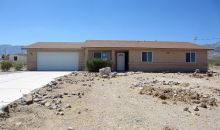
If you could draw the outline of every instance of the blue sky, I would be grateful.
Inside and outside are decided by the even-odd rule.
[[[185,41],[194,42],[194,36],[199,39],[195,42],[200,44],[213,43],[220,40],[220,13],[220,0],[0,0],[0,44],[25,45],[35,42],[42,41],[65,41],[69,42],[74,41],[80,41],[96,39],[99,40],[141,40],[152,41],[156,40],[161,41]]]

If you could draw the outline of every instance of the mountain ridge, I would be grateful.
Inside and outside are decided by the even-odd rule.
[[[18,45],[20,46],[15,45],[3,44],[4,45],[0,45],[0,55],[7,54],[18,54],[23,53],[22,47],[24,46]]]
[[[208,59],[211,60],[216,61],[220,61],[220,41],[218,42],[217,42],[213,44],[207,44],[203,46],[209,47],[215,49],[210,51],[208,53]]]

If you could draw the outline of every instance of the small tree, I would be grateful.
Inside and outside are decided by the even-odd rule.
[[[112,63],[110,60],[95,59],[92,59],[87,61],[87,65],[88,71],[93,72],[98,72],[99,70],[100,69],[106,67],[111,67]]]
[[[2,56],[2,59],[6,58],[5,57],[4,53]]]
[[[1,61],[1,68],[4,72],[5,71],[11,70],[10,69],[12,66],[12,62],[7,61],[3,61],[2,63]]]

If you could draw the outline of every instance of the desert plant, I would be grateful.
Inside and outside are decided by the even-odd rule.
[[[112,63],[110,60],[95,59],[90,59],[92,60],[88,60],[87,63],[87,67],[88,71],[93,72],[98,72],[99,70],[100,69],[106,67],[111,67]]]
[[[8,71],[12,66],[12,62],[7,61],[3,61],[2,63],[1,61],[1,67],[2,71]]]
[[[12,66],[16,69],[14,70],[20,71],[23,67],[23,65],[21,64],[16,64],[16,63]]]
[[[209,64],[212,65],[216,66],[220,66],[220,61],[209,61]]]

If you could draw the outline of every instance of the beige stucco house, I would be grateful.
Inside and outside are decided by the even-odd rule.
[[[131,41],[109,40],[89,40],[80,43],[72,42],[41,42],[35,43],[25,47],[27,50],[27,64],[28,70],[85,70],[87,60],[95,58],[105,59],[111,60],[113,64],[111,68],[115,71],[146,71],[150,72],[163,71],[194,71],[195,69],[199,69],[202,71],[207,71],[208,67],[207,58],[207,53],[210,48],[205,47],[190,43],[186,42],[170,42],[148,41]]]

